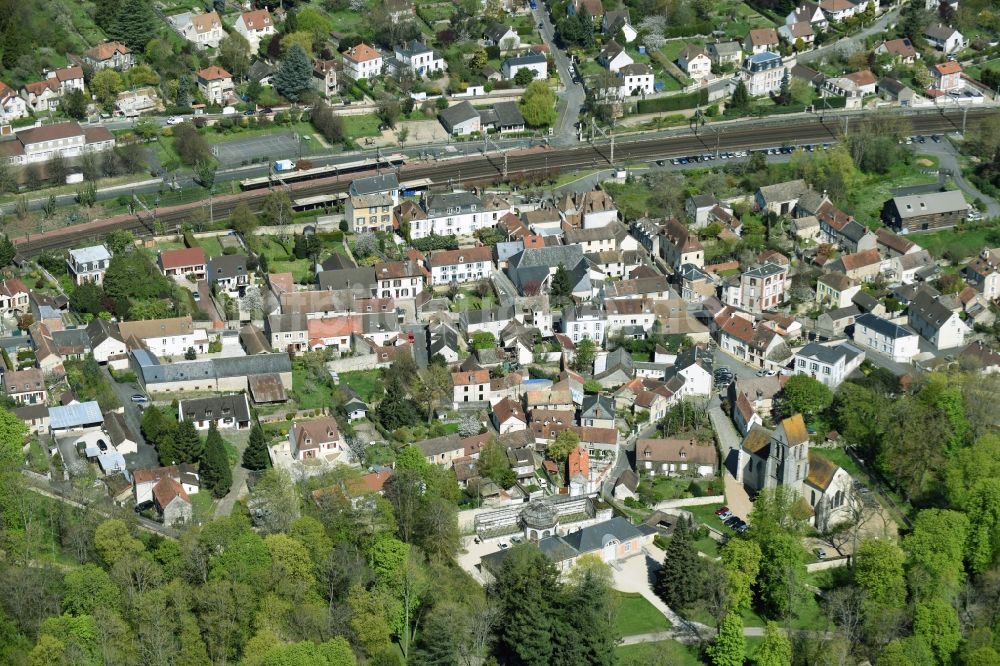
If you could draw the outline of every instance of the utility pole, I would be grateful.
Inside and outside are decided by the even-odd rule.
[[[503,160],[502,175],[505,179],[508,174],[507,154],[507,150],[503,148],[493,140],[492,141],[494,148],[501,153]],[[484,134],[484,156],[487,156],[489,144],[491,140],[487,134]]]

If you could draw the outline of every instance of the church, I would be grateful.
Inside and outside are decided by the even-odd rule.
[[[796,414],[781,421],[773,431],[758,425],[753,425],[743,440],[739,454],[738,478],[752,496],[764,490],[782,486],[793,489],[809,506],[813,515],[811,522],[817,529],[824,531],[850,518],[848,502],[853,484],[851,477],[844,469],[810,450],[809,437],[802,415]]]

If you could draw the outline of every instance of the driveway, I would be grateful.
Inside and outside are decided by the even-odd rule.
[[[544,5],[540,4],[538,9],[531,11],[535,24],[542,23],[541,37],[550,49],[559,75],[564,87],[564,91],[559,98],[564,107],[559,115],[554,132],[554,142],[562,145],[576,143],[577,131],[575,125],[580,120],[580,113],[586,98],[586,94],[582,84],[574,82],[569,59],[565,51],[561,49],[556,45],[554,37],[555,29],[546,10]]]
[[[116,395],[123,406],[126,422],[138,441],[138,448],[137,453],[125,456],[127,470],[154,468],[159,466],[158,455],[154,447],[145,443],[141,433],[141,408],[131,400],[131,396],[138,393],[146,393],[135,383],[120,383],[115,381],[106,367],[100,369],[110,383]]]
[[[212,296],[206,280],[199,280],[197,283],[197,288],[200,298],[196,303],[198,307],[208,313],[211,318],[215,321],[226,321],[219,311]]]
[[[986,205],[985,216],[989,218],[1000,217],[1000,203],[979,191],[975,186],[964,177],[958,158],[957,150],[945,137],[940,143],[928,142],[924,144],[916,144],[920,147],[914,150],[934,156],[939,160],[939,170],[950,170],[952,178],[959,189],[968,197],[974,200],[981,199]]]
[[[738,479],[739,474],[738,465],[738,454],[742,441],[739,433],[731,421],[722,410],[718,398],[713,398],[709,408],[709,416],[718,438],[724,465],[723,476],[727,506],[738,516],[746,520],[749,516],[753,506],[743,485]]]
[[[236,464],[232,471],[232,485],[229,493],[220,500],[216,506],[215,513],[216,518],[230,515],[237,502],[248,495],[248,488],[246,484],[249,473],[241,464],[243,452],[248,444],[249,430],[240,431],[222,430],[221,433],[224,439],[235,447],[238,453]]]

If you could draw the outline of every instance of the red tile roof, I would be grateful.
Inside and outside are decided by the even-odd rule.
[[[452,378],[454,385],[458,386],[478,384],[488,384],[490,381],[489,370],[478,370],[469,372],[458,372],[452,373]]]
[[[589,478],[589,456],[586,450],[578,446],[572,451],[569,454],[567,463],[568,467],[568,478],[573,479],[577,474],[581,474],[585,478]]]
[[[960,73],[962,70],[961,64],[956,61],[949,61],[935,65],[935,69],[942,75],[946,75]]]
[[[204,265],[206,261],[203,248],[199,247],[189,248],[162,251],[159,256],[161,267],[166,270],[199,265]]]
[[[274,26],[268,9],[264,8],[255,11],[245,12],[241,15],[244,24],[248,29],[259,30],[263,29],[269,26]]]
[[[100,44],[86,51],[85,55],[97,61],[102,61],[111,59],[115,53],[127,54],[131,52],[126,46],[116,41],[108,41]]]
[[[179,497],[186,502],[190,501],[187,493],[177,481],[170,477],[166,477],[158,481],[152,490],[153,497],[157,505],[162,508],[166,508],[175,498]]]
[[[348,48],[343,54],[345,58],[354,62],[364,62],[374,60],[381,57],[379,53],[372,47],[364,43],[362,43],[355,46]]]
[[[198,78],[207,81],[231,79],[232,75],[224,69],[216,65],[200,70],[197,74]]]

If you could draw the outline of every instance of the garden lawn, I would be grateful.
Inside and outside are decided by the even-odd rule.
[[[901,187],[930,184],[937,181],[937,175],[921,173],[922,167],[915,165],[900,165],[893,170],[894,172],[884,175],[861,176],[857,187],[853,188],[849,200],[843,207],[844,212],[854,215],[861,223],[879,225],[880,215],[884,202],[893,197],[892,190]]]
[[[915,233],[910,235],[913,241],[930,252],[934,256],[939,258],[947,254],[952,260],[971,257],[990,244],[987,237],[997,233],[997,225],[988,224],[974,228],[952,229],[946,229],[933,232]]]
[[[639,593],[629,593],[617,592],[619,607],[616,622],[617,629],[622,636],[629,636],[663,631],[670,628],[671,624],[664,615]]]
[[[217,257],[223,255],[223,249],[218,237],[213,236],[197,239],[198,244],[204,251],[206,257]]]
[[[382,372],[379,370],[365,370],[339,373],[339,377],[340,385],[349,387],[357,393],[361,400],[370,404],[374,397],[382,394],[383,390],[382,381]]]
[[[378,129],[381,123],[378,117],[373,115],[347,116],[343,116],[345,134],[348,138],[369,137],[378,136],[382,133]]]
[[[331,406],[333,402],[332,390],[328,384],[314,381],[307,370],[299,363],[293,363],[292,377],[293,381],[293,394],[298,408],[302,410],[317,409]]]
[[[192,505],[193,523],[198,524],[208,522],[214,517],[215,506],[216,502],[211,493],[207,488],[189,496]]]
[[[675,666],[702,666],[704,662],[700,658],[697,646],[688,646],[673,640],[618,646],[615,651],[619,663],[630,664],[659,663]]]

